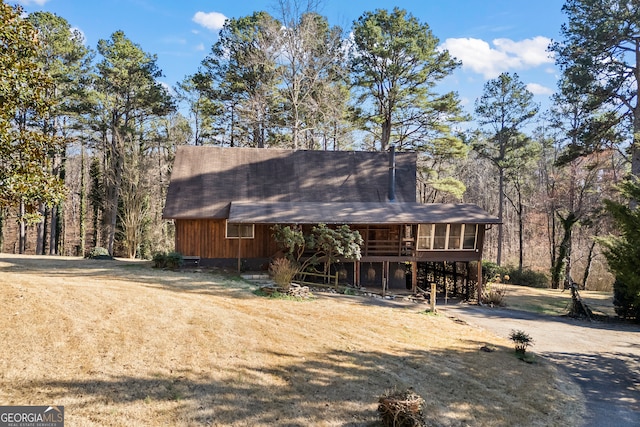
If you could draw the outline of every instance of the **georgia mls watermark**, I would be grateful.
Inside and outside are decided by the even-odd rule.
[[[0,406],[0,427],[64,427],[64,406]]]

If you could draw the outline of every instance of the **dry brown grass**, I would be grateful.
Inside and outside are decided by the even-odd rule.
[[[571,292],[568,290],[534,288],[516,285],[502,284],[505,290],[504,301],[506,306],[510,308],[552,315],[564,315],[568,313],[571,300]],[[613,304],[613,292],[593,291],[580,290],[579,293],[583,300],[594,313],[615,317],[616,316]]]
[[[389,390],[411,388],[425,400],[425,415],[430,426],[562,426],[579,424],[580,389],[543,359],[528,365],[514,357],[512,343],[443,316],[426,315],[422,305],[401,306],[361,297],[327,296],[304,302],[263,298],[251,293],[252,284],[208,273],[158,271],[143,263],[66,258],[0,255],[0,405],[64,405],[67,426],[378,426],[377,399]],[[479,351],[485,345],[495,348],[494,352]]]

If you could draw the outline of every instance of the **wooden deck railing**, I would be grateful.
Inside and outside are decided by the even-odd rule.
[[[413,254],[414,246],[413,241],[389,240],[367,240],[364,244],[361,252],[363,256],[409,256]]]
[[[331,287],[337,290],[338,288],[338,275],[337,271],[334,275],[326,275],[321,273],[301,272],[296,275],[296,282],[302,284],[314,286]],[[325,279],[321,282],[314,282],[306,280],[306,276],[316,277]]]

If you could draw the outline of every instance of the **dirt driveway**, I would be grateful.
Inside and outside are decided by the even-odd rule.
[[[640,326],[595,321],[591,322],[556,316],[550,316],[501,308],[492,308],[458,304],[439,307],[440,312],[446,315],[489,330],[499,336],[507,338],[512,330],[523,330],[533,338],[534,342],[531,351],[557,363],[580,385],[585,396],[588,412],[585,416],[585,426],[590,427],[614,426],[619,427],[640,426]]]

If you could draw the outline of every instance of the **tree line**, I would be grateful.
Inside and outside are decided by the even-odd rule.
[[[86,254],[92,247],[105,247],[110,254],[145,258],[172,247],[172,225],[162,220],[162,207],[176,147],[183,144],[323,150],[387,150],[389,146],[419,152],[419,197],[422,202],[473,202],[503,219],[496,233],[489,233],[488,253],[498,264],[515,263],[518,269],[533,268],[548,271],[554,288],[573,281],[587,285],[591,270],[613,251],[608,235],[616,230],[611,203],[626,203],[634,213],[637,204],[631,190],[616,191],[617,183],[637,184],[640,166],[637,50],[637,2],[610,0],[567,0],[562,8],[568,19],[561,29],[562,39],[549,46],[563,75],[549,111],[541,111],[517,73],[505,73],[487,82],[471,113],[465,112],[456,92],[438,92],[438,85],[462,64],[444,50],[428,25],[403,9],[365,11],[348,30],[332,25],[317,10],[317,1],[280,0],[277,17],[261,10],[245,17],[228,19],[200,67],[171,88],[161,84],[157,58],[118,30],[91,49],[64,18],[42,11],[23,16],[21,9],[1,3],[0,104],[0,250],[55,254]],[[14,222],[18,223],[16,245],[7,249],[4,239]]]

